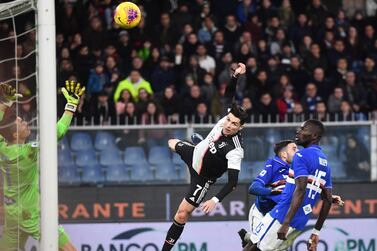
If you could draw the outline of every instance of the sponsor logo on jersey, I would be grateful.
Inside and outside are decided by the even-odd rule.
[[[327,166],[328,164],[327,160],[320,157],[319,158],[319,164],[323,166]]]

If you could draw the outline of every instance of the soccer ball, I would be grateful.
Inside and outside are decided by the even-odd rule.
[[[123,28],[128,29],[130,29],[138,25],[141,19],[141,12],[138,6],[135,4],[131,2],[124,2],[120,4],[119,4],[115,10],[114,16],[114,20],[117,24]]]

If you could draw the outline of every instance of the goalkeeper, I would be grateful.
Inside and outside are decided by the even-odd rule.
[[[38,159],[39,147],[37,142],[25,142],[31,133],[27,123],[13,113],[4,116],[6,110],[10,108],[19,95],[14,88],[6,84],[0,84],[0,119],[1,123],[0,130],[0,163],[2,174],[4,178],[4,209],[5,221],[3,235],[0,241],[0,251],[14,251],[23,250],[29,236],[36,240],[40,240],[41,236],[40,229],[40,204]],[[66,81],[66,87],[61,89],[67,101],[63,115],[57,124],[57,137],[59,141],[66,134],[77,106],[80,98],[85,91],[85,87],[80,87],[80,84]],[[64,251],[76,251],[69,239],[63,228],[59,226],[59,250]]]

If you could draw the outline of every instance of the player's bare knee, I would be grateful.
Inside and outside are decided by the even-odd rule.
[[[177,222],[181,224],[185,224],[187,222],[190,215],[190,214],[187,210],[179,209],[176,214],[174,218]]]
[[[168,145],[170,149],[170,150],[175,152],[175,148],[176,144],[180,141],[177,139],[172,139],[168,140]]]

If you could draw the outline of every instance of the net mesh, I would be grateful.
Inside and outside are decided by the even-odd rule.
[[[0,4],[0,83],[12,85],[23,97],[8,108],[0,108],[1,119],[0,126],[0,152],[1,186],[0,239],[0,250],[12,251],[25,250],[38,250],[38,241],[40,237],[40,230],[39,215],[40,211],[39,196],[39,175],[38,164],[39,154],[37,140],[37,123],[36,96],[37,86],[36,57],[37,53],[36,46],[36,2],[32,0],[18,0]],[[22,119],[17,122],[16,116]],[[31,131],[29,136],[29,128]]]

